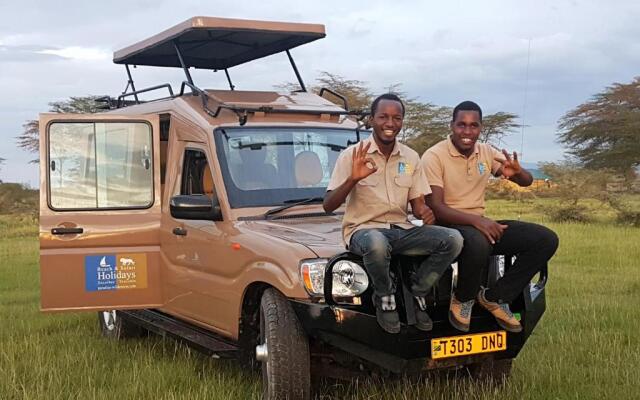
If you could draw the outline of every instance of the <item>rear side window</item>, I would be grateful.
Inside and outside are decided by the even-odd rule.
[[[63,123],[52,123],[49,127],[49,201],[52,208],[59,210],[133,208],[146,208],[152,205],[153,198],[152,133],[150,125],[144,122],[80,122],[67,122]]]

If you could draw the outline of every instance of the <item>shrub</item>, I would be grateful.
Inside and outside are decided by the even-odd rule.
[[[486,198],[491,199],[523,200],[531,200],[536,198],[536,196],[529,188],[523,187],[504,179],[491,179],[488,184],[486,194]]]
[[[640,209],[635,208],[629,203],[624,201],[622,197],[613,195],[608,195],[605,200],[615,211],[617,215],[616,218],[616,222],[623,225],[627,225],[636,227],[640,227]]]
[[[552,207],[545,209],[552,221],[559,222],[572,222],[587,223],[591,221],[591,218],[588,214],[588,208],[584,206],[575,204],[563,204]]]
[[[36,190],[30,189],[21,184],[15,183],[0,183],[0,213],[6,214],[20,212],[26,212],[34,214],[38,214],[38,191]]]

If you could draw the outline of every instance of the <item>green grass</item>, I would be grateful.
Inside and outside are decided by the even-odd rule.
[[[348,383],[326,383],[315,387],[318,399],[519,399],[632,399],[640,397],[640,271],[640,229],[610,225],[606,209],[597,215],[598,224],[557,224],[546,221],[544,208],[554,200],[542,199],[531,203],[499,201],[489,202],[488,213],[497,218],[523,219],[545,223],[557,232],[561,241],[559,251],[551,263],[547,297],[547,313],[517,359],[511,379],[503,387],[492,387],[448,374],[430,374],[419,380],[355,381]],[[0,399],[260,399],[260,377],[246,372],[235,362],[209,358],[175,342],[157,337],[112,343],[99,336],[95,313],[43,314],[39,312],[39,290],[37,229],[33,218],[0,216]]]

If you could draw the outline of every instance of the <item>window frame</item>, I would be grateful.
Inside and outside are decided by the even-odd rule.
[[[103,211],[145,210],[154,207],[156,194],[155,179],[155,147],[153,126],[148,120],[140,119],[88,119],[84,120],[80,119],[56,119],[48,122],[45,127],[47,148],[46,149],[46,157],[47,163],[46,168],[47,172],[46,183],[46,198],[48,208],[56,212]],[[116,123],[122,124],[131,123],[140,123],[145,124],[149,128],[151,149],[150,153],[151,155],[150,159],[151,163],[150,167],[151,173],[151,200],[147,205],[141,206],[111,207],[96,207],[74,208],[57,208],[52,205],[51,200],[51,148],[50,129],[52,124],[86,124],[88,123],[94,124],[101,123],[105,124]]]
[[[272,207],[286,204],[282,203],[261,202],[260,200],[265,198],[265,192],[280,191],[284,189],[271,189],[243,190],[237,187],[232,179],[227,157],[225,153],[223,142],[226,130],[240,131],[245,130],[284,131],[282,130],[294,131],[304,129],[319,131],[326,131],[350,133],[354,135],[357,143],[367,138],[372,134],[372,130],[338,127],[314,126],[268,126],[252,125],[243,127],[233,126],[224,126],[216,128],[212,132],[215,145],[215,149],[227,196],[230,209],[236,209],[262,207]],[[312,197],[323,196],[326,192],[326,187],[314,187],[310,188],[296,188],[300,193],[300,197]],[[238,203],[236,197],[243,191],[245,196],[250,196],[252,200]]]

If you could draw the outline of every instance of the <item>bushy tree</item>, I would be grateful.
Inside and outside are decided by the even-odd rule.
[[[609,175],[607,170],[590,170],[572,162],[567,161],[560,163],[541,163],[541,171],[552,179],[555,195],[560,199],[560,204],[547,210],[552,219],[559,221],[564,221],[587,222],[590,220],[587,208],[579,202],[586,199],[595,198],[605,200],[605,193],[606,182]]]
[[[77,114],[94,113],[102,111],[99,107],[104,104],[96,102],[96,99],[105,96],[86,96],[82,97],[71,97],[67,100],[49,103],[50,108],[49,111],[56,113],[73,113]],[[39,125],[38,120],[28,120],[23,125],[23,131],[20,135],[16,137],[18,147],[32,153],[39,153]],[[33,159],[31,163],[37,163],[39,159]]]
[[[516,114],[505,112],[498,112],[493,114],[485,115],[482,122],[483,128],[479,140],[485,143],[490,143],[497,147],[501,147],[504,138],[513,133],[515,129],[522,127],[523,126],[515,122],[518,117]]]
[[[339,93],[347,99],[349,108],[353,110],[368,111],[371,103],[374,97],[370,89],[366,86],[366,82],[347,79],[342,76],[323,71],[312,88],[312,91],[318,93],[322,87],[325,87]],[[325,97],[339,106],[343,105],[342,101],[327,93]]]
[[[594,96],[587,102],[580,105],[567,113],[560,119],[558,127],[559,141],[568,147],[568,153],[572,156],[583,166],[593,169],[608,168],[623,172],[640,165],[640,77],[636,77],[631,83],[626,84],[616,83]]]
[[[396,83],[387,87],[386,92],[397,94],[403,101],[405,105],[405,115],[403,128],[399,135],[399,139],[413,148],[420,154],[430,147],[447,137],[450,132],[449,126],[452,115],[452,107],[437,105],[410,97],[401,89],[401,85]],[[312,86],[308,90],[318,93],[321,87],[326,87],[341,94],[347,99],[350,110],[368,111],[371,103],[375,97],[372,90],[368,87],[366,82],[344,78],[342,76],[324,71]],[[504,112],[500,112],[483,116],[483,132],[479,141],[499,145],[504,137],[512,133],[514,129],[521,127],[514,121],[518,118],[515,114]],[[286,83],[278,86],[278,88],[288,90],[298,90],[300,86],[296,83]],[[336,104],[342,106],[342,100],[326,93],[325,97]]]

